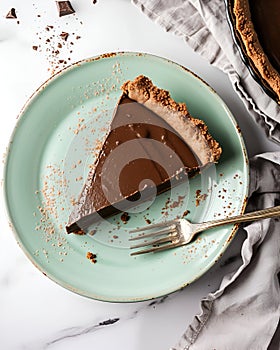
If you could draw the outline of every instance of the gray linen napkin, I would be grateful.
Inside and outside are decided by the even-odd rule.
[[[244,228],[248,236],[243,243],[241,254],[243,262],[236,272],[226,275],[223,279],[219,289],[202,300],[201,305],[202,313],[195,318],[173,350],[197,349],[202,350],[262,350],[267,349],[280,350],[280,340],[279,335],[272,339],[276,331],[280,315],[280,292],[279,283],[280,263],[280,221],[276,219],[267,219],[255,222]],[[268,153],[257,156],[251,160],[250,189],[250,200],[248,205],[249,211],[279,205],[280,199],[280,152],[275,153]]]
[[[234,89],[243,101],[249,112],[257,122],[263,127],[270,139],[280,142],[280,106],[265,94],[260,87],[251,76],[247,68],[242,61],[232,38],[229,26],[227,22],[224,0],[131,0],[135,5],[140,8],[142,12],[165,29],[165,30],[181,37],[198,53],[213,65],[225,72],[229,77]]]
[[[276,219],[267,219],[255,222],[245,227],[247,237],[243,243],[241,252],[242,260],[242,265],[235,271],[223,278],[220,288],[201,301],[201,315],[196,315],[173,350],[216,350],[280,350],[280,289],[279,285],[280,265],[280,221]],[[266,95],[250,75],[242,61],[236,47],[233,42],[226,17],[224,0],[131,0],[142,11],[166,30],[180,36],[197,52],[212,64],[228,74],[234,89],[240,97],[253,117],[265,130],[269,138],[275,141],[280,142],[280,106]],[[250,199],[247,210],[250,211],[280,204],[280,152],[262,154],[251,159],[250,194]]]

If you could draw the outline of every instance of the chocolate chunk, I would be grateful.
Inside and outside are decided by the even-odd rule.
[[[97,0],[93,0],[92,3],[95,4],[97,3]]]
[[[71,1],[56,1],[56,2],[58,9],[59,13],[59,17],[66,16],[64,15],[69,15],[75,13],[75,11],[72,6],[70,2]]]
[[[66,32],[62,32],[60,35],[61,38],[66,41],[69,35],[70,34]]]
[[[38,50],[38,46],[34,46],[36,45],[32,46],[32,49],[36,51]]]
[[[11,9],[6,16],[7,19],[15,19],[17,18],[15,8],[11,8]]]

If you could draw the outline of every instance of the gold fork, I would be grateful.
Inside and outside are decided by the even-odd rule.
[[[142,242],[131,246],[131,249],[145,248],[147,249],[138,250],[131,253],[131,255],[137,255],[154,252],[157,252],[185,245],[191,242],[196,235],[201,232],[218,226],[229,224],[237,224],[250,221],[254,221],[266,218],[270,218],[280,216],[280,206],[278,206],[269,208],[244,214],[206,222],[194,224],[185,219],[177,219],[156,224],[147,226],[142,228],[138,228],[130,231],[130,233],[138,233],[138,235],[130,237],[129,241],[135,241],[142,240]],[[160,230],[153,230],[158,229]]]

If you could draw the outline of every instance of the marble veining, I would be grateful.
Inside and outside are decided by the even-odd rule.
[[[26,349],[48,349],[57,343],[61,343],[72,338],[80,337],[103,330],[109,326],[118,326],[119,324],[127,322],[135,319],[142,313],[148,309],[157,305],[163,304],[168,298],[168,296],[165,296],[154,300],[150,302],[147,302],[136,304],[136,308],[132,310],[126,316],[120,317],[114,317],[102,320],[98,322],[93,324],[91,323],[79,326],[70,327],[60,330],[56,333],[49,339],[41,343],[25,344]]]
[[[109,319],[102,321],[97,324],[92,325],[84,327],[72,327],[62,330],[58,333],[58,336],[51,340],[46,342],[42,347],[42,349],[46,349],[58,342],[64,341],[64,340],[68,338],[72,338],[82,336],[86,334],[95,332],[102,327],[108,326],[116,323],[121,319],[117,318],[112,318],[114,319]]]

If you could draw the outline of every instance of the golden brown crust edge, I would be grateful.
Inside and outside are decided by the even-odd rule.
[[[262,47],[260,43],[252,22],[249,3],[248,0],[235,0],[233,10],[235,16],[236,22],[236,28],[239,33],[246,50],[247,54],[253,62],[256,68],[262,77],[277,95],[279,104],[280,98],[280,77],[278,72],[274,68],[265,54]]]
[[[198,119],[192,117],[188,111],[185,103],[178,103],[172,99],[169,92],[165,90],[161,89],[154,85],[150,79],[144,75],[140,75],[133,80],[135,81],[128,81],[123,84],[121,88],[125,94],[130,96],[133,99],[140,103],[144,103],[148,100],[151,100],[165,108],[173,111],[181,115],[182,117],[187,118],[198,128],[206,141],[209,147],[209,151],[211,152],[214,162],[217,162],[221,155],[222,150],[218,142],[213,138],[209,132],[206,124],[202,120]]]

